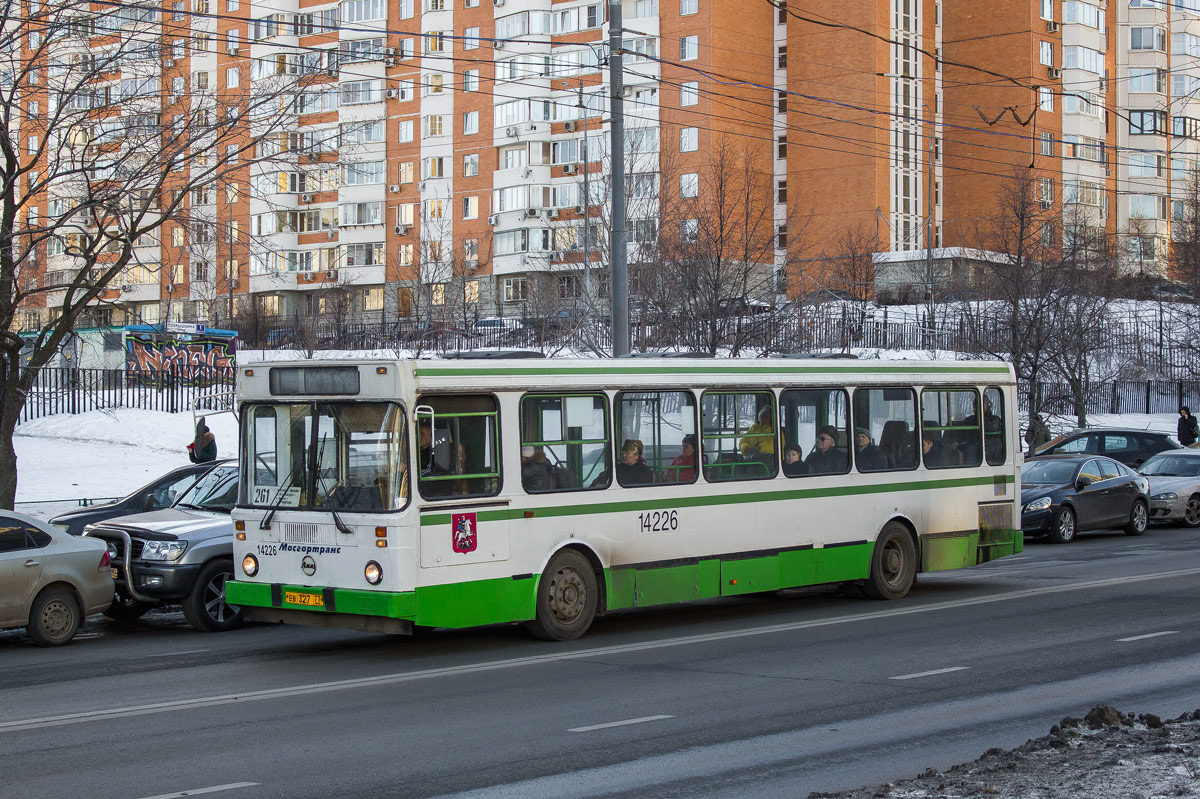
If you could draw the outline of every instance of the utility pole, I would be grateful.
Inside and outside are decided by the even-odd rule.
[[[927,322],[932,350],[936,345],[935,328],[935,304],[934,285],[935,281],[932,251],[933,244],[934,214],[933,188],[934,184],[934,155],[933,150],[934,134],[934,121],[928,105],[922,104],[928,117],[926,130],[928,158],[927,195],[926,257],[927,302],[928,316]]]
[[[612,345],[614,357],[628,355],[630,347],[629,328],[629,312],[624,165],[623,70],[622,46],[623,24],[621,0],[608,0],[609,32],[610,110],[611,115],[610,138],[611,161],[610,172],[611,214],[610,249],[612,321]]]
[[[592,298],[590,278],[590,204],[589,173],[590,157],[588,143],[588,110],[584,101],[584,90],[582,78],[576,88],[578,95],[578,106],[582,115],[583,137],[583,157],[582,161],[583,175],[583,197],[580,206],[584,209],[583,232],[584,236],[583,247],[584,252],[583,273],[585,297],[588,321],[592,316]],[[564,81],[563,86],[571,85]]]

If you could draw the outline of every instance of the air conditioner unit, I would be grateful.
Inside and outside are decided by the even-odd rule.
[[[489,225],[494,226],[498,224],[499,219],[498,215],[490,215],[487,220]]]
[[[397,235],[407,235],[412,227],[408,225],[395,225],[394,228],[394,233]]]
[[[1048,76],[1052,79],[1056,79],[1060,78],[1061,74],[1061,69],[1054,67],[1048,67],[1047,70]]]
[[[559,251],[551,251],[549,254],[549,262],[559,262],[563,261],[564,257],[563,252]]]
[[[389,47],[384,49],[384,55],[388,57],[394,57],[398,56],[398,49],[393,47]]]
[[[335,238],[336,234],[336,231],[331,229],[331,230],[326,231],[327,233],[327,239],[331,239]]]
[[[558,218],[559,214],[559,210],[556,208],[552,208],[547,211],[547,218]]]
[[[575,174],[578,168],[576,164],[570,163],[563,165],[564,174]]]
[[[580,215],[585,214],[587,210],[584,205],[576,205],[574,209],[575,213]]]
[[[387,98],[392,99],[398,99],[399,95],[399,90],[394,88],[390,89],[387,89],[385,93]]]
[[[314,277],[313,273],[309,272],[305,272],[300,274],[301,280],[308,281],[313,281]]]
[[[539,208],[530,208],[525,211],[525,218],[536,218],[540,217],[541,211]]]
[[[338,270],[330,270],[325,272],[326,279],[337,279],[338,275]]]
[[[1060,24],[1049,20],[1046,24],[1046,28],[1047,32],[1052,33],[1057,33],[1060,29]]]
[[[505,40],[500,40],[498,39],[493,41],[493,48],[497,50],[504,49],[506,44]]]
[[[170,283],[169,283],[164,286],[166,292],[169,293],[173,292],[175,289],[175,285]]]
[[[504,5],[505,4],[505,0],[493,0],[493,3],[495,7],[500,7]]]
[[[524,178],[530,178],[533,173],[532,167],[524,167],[522,174]]]
[[[574,132],[577,127],[577,123],[574,121],[565,121],[564,124],[564,128],[566,132]]]
[[[236,276],[234,276],[231,281],[231,286],[236,289],[239,285],[239,278]]]
[[[385,57],[383,60],[385,67],[393,67],[397,65],[397,59],[393,57]]]
[[[515,127],[508,127],[505,132],[507,136],[511,137],[515,137],[518,133],[518,129]]]
[[[311,202],[313,199],[313,195],[308,193],[299,195],[300,202]]]
[[[427,186],[427,182],[425,181],[421,181],[418,185],[419,192],[420,191],[424,191],[425,190]]]
[[[123,284],[118,287],[121,292],[131,292],[133,289],[132,285],[128,284]]]

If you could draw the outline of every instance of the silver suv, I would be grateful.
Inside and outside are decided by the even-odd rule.
[[[105,614],[120,621],[134,621],[155,605],[181,603],[186,620],[196,629],[213,632],[234,629],[242,624],[242,610],[225,602],[225,583],[234,576],[232,553],[233,530],[230,514],[237,497],[239,469],[235,460],[220,463],[197,482],[169,508],[107,520],[87,527],[82,534],[107,541],[116,580],[116,600]]]

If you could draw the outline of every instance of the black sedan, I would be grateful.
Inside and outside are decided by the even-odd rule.
[[[1026,536],[1046,535],[1053,543],[1069,543],[1079,532],[1122,527],[1127,535],[1141,536],[1147,528],[1149,501],[1149,483],[1147,479],[1111,458],[1091,456],[1060,456],[1030,457],[1022,467],[1022,529]]]
[[[1036,455],[1103,455],[1116,460],[1131,468],[1139,468],[1151,455],[1181,447],[1168,433],[1137,429],[1105,428],[1093,428],[1076,431],[1048,443],[1037,450]]]
[[[204,474],[217,464],[208,462],[182,466],[172,470],[116,502],[80,508],[54,517],[50,522],[54,527],[73,535],[79,535],[87,525],[126,515],[168,508]]]

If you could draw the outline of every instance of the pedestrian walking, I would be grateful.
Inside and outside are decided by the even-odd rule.
[[[1042,417],[1038,414],[1032,414],[1024,439],[1027,443],[1029,455],[1035,455],[1038,448],[1048,443],[1051,439],[1051,435],[1049,430]]]
[[[1194,444],[1200,437],[1200,429],[1196,417],[1192,416],[1188,406],[1182,406],[1179,411],[1180,418],[1177,423],[1177,437],[1179,442],[1185,447]]]
[[[205,417],[201,417],[197,423],[194,441],[187,445],[189,459],[194,463],[202,463],[215,461],[217,457],[217,448],[214,435],[207,426],[205,422]]]

